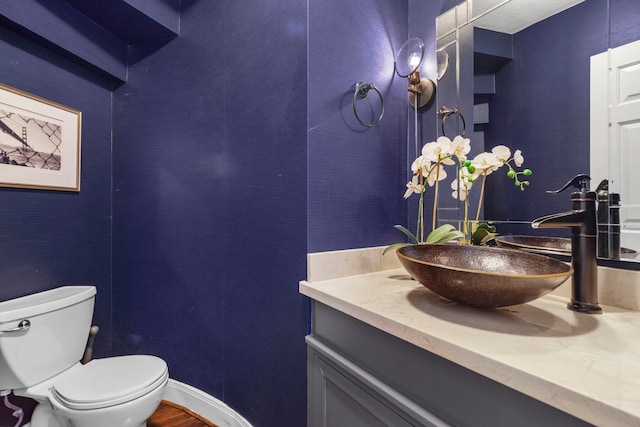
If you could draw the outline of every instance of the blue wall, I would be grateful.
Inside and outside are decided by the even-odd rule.
[[[308,251],[312,252],[382,245],[401,240],[403,236],[392,228],[394,224],[404,223],[406,215],[406,204],[402,198],[407,177],[406,163],[407,81],[394,74],[394,53],[407,38],[407,3],[387,0],[359,0],[355,1],[325,0],[309,2],[309,29],[308,180]],[[384,99],[384,116],[377,128],[366,128],[357,122],[352,105],[355,84],[360,81],[373,82],[380,90]],[[376,94],[372,92],[366,99],[371,102],[360,101],[356,104],[359,112],[368,123],[375,122],[379,113],[379,102]]]
[[[308,302],[297,293],[297,281],[304,278],[306,252],[383,244],[397,237],[392,227],[406,216],[402,196],[405,179],[406,82],[393,76],[393,50],[405,40],[407,10],[390,1],[378,1],[374,7],[336,2],[310,2],[307,75],[307,12],[305,2],[284,0],[250,8],[229,3],[189,2],[182,12],[180,37],[147,56],[147,48],[130,68],[128,82],[115,92],[114,161],[114,311],[128,315],[116,318],[115,353],[151,352],[168,360],[173,377],[217,395],[257,425],[305,425],[306,413],[306,354],[303,337],[308,331]],[[386,113],[380,127],[368,130],[356,123],[351,106],[354,83],[359,80],[374,81],[384,93]],[[376,25],[361,14],[371,13]],[[364,31],[362,38],[352,36]]]
[[[267,2],[195,1],[183,3],[180,36],[148,56],[148,49],[136,50],[127,83],[114,92],[114,304],[115,322],[114,352],[119,353],[153,353],[167,360],[172,378],[192,384],[227,402],[257,426],[306,424],[306,355],[304,337],[308,330],[308,303],[298,292],[298,281],[306,276],[306,182],[307,160],[306,135],[306,1],[280,0]]]
[[[94,320],[100,327],[98,355],[110,352],[112,335],[111,268],[111,84],[80,67],[0,26],[0,82],[15,88],[82,111],[82,177],[80,193],[25,189],[0,188],[0,254],[1,260],[0,301],[63,285],[92,284],[97,286],[99,297],[96,303]],[[0,425],[15,425],[15,419],[6,411],[0,410]],[[7,168],[16,166],[0,165]]]
[[[111,85],[90,73],[5,29],[0,27],[0,82],[15,88],[82,111],[82,174],[80,193],[26,189],[0,188],[0,210],[1,224],[0,255],[2,259],[2,278],[0,282],[0,298],[4,300],[62,285],[77,284],[95,284],[100,295],[95,312],[96,319],[102,328],[101,345],[111,348],[111,127]],[[0,165],[6,169],[16,166]]]
[[[638,40],[640,35],[640,27],[638,23],[640,19],[640,4],[635,0],[609,0],[609,10],[610,22],[615,24],[610,26],[609,33],[610,47],[613,48]]]
[[[410,179],[409,166],[415,158],[414,136],[413,110],[408,103],[407,80],[396,76],[393,65],[395,54],[409,37],[420,37],[425,43],[425,58],[420,70],[423,77],[435,79],[435,16],[457,4],[455,0],[430,1],[412,0],[405,3],[385,0],[361,0],[346,2],[335,0],[309,2],[309,52],[308,213],[308,251],[313,252],[383,245],[404,240],[404,236],[393,228],[394,224],[415,225],[414,205],[409,210],[403,197],[406,182]],[[358,123],[352,110],[353,89],[357,81],[374,82],[383,94],[385,107],[384,116],[378,127],[367,129]],[[420,147],[436,138],[436,103],[418,111]],[[372,101],[374,112],[358,106],[370,122],[377,118],[376,103]],[[411,144],[407,145],[407,135],[411,136]]]

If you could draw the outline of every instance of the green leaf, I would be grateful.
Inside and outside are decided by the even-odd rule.
[[[430,244],[447,242],[453,240],[464,237],[464,234],[458,230],[450,224],[445,224],[433,230],[427,237],[426,243]]]
[[[472,234],[471,240],[473,245],[485,245],[489,241],[493,239],[497,235],[496,231],[496,227],[490,223],[486,222],[479,222],[476,224],[474,224],[474,230]]]
[[[484,245],[489,241],[493,239],[498,234],[496,233],[492,233],[484,229],[478,229],[472,236],[472,244],[475,245]]]
[[[486,245],[489,241],[494,239],[498,234],[499,233],[490,233],[482,239],[480,243],[480,245]]]
[[[455,230],[444,234],[437,242],[431,242],[434,243],[443,243],[450,242],[457,239],[465,237],[463,233],[457,230]]]
[[[394,228],[395,228],[402,232],[410,238],[414,243],[418,244],[419,242],[418,238],[410,231],[406,228],[401,225],[395,225]]]
[[[389,251],[394,250],[400,247],[403,247],[409,245],[406,243],[396,243],[388,246],[384,249],[382,254],[384,255]]]
[[[491,233],[495,233],[496,231],[496,227],[490,223],[485,221],[481,221],[474,224],[473,230],[474,234],[477,230],[485,230]]]

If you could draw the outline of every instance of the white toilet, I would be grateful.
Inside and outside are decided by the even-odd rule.
[[[80,363],[85,348],[92,319],[96,289],[92,286],[66,286],[22,297],[0,303],[0,395],[13,391],[17,395],[29,397],[39,402],[32,416],[30,427],[143,427],[159,405],[168,381],[168,372],[166,364],[162,359],[152,356],[136,355],[96,359],[84,365]]]

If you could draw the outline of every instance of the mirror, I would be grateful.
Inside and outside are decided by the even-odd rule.
[[[554,196],[547,194],[545,190],[556,190],[578,173],[592,173],[591,189],[595,190],[602,178],[609,178],[614,189],[621,193],[621,218],[633,210],[636,197],[629,193],[634,186],[620,183],[626,177],[609,173],[621,169],[611,149],[604,149],[604,156],[594,155],[590,159],[591,115],[591,57],[640,38],[640,8],[634,0],[468,0],[440,15],[436,21],[437,50],[446,52],[450,68],[438,82],[436,108],[458,109],[459,114],[448,116],[444,124],[440,113],[438,119],[439,133],[452,137],[464,131],[471,140],[472,154],[488,150],[497,145],[522,150],[526,167],[532,169],[531,184],[523,193],[512,187],[513,181],[496,177],[488,179],[484,200],[484,219],[497,222],[499,234],[537,234],[530,227],[531,220],[543,215],[565,211],[571,208],[569,191]],[[621,245],[640,250],[640,243],[627,238],[635,231],[623,228]],[[636,152],[640,143],[640,133],[632,130],[628,139],[635,140],[628,152]],[[454,211],[451,200],[440,214],[444,219]],[[556,231],[546,230],[545,234],[566,237],[569,229]],[[636,252],[622,255],[622,260],[640,261]],[[610,79],[606,77],[595,87],[608,87]],[[605,147],[613,146],[605,141]]]

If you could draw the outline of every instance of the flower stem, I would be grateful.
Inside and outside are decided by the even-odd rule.
[[[439,170],[440,160],[438,157],[438,161],[436,164],[436,179],[435,183],[434,200],[433,208],[432,225],[432,230],[433,232],[436,228],[437,206],[438,199],[439,179]]]
[[[467,192],[467,197],[465,197],[464,206],[464,218],[463,225],[464,229],[463,230],[465,235],[465,239],[467,242],[471,242],[471,235],[467,240],[467,234],[470,234],[469,229],[469,196]]]
[[[479,219],[484,194],[486,177],[486,171],[485,171],[482,176],[482,184],[481,189],[476,216],[476,222],[480,220]]]
[[[424,178],[421,172],[419,176],[419,181],[421,188],[420,198],[418,210],[418,229],[415,234],[420,236],[420,243],[424,242],[424,211],[423,207],[424,203],[424,195],[425,191],[424,182]]]

